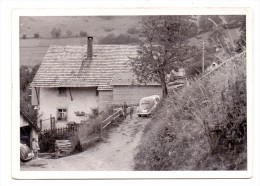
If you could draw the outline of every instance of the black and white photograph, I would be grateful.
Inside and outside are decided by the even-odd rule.
[[[87,16],[19,16],[20,90],[20,171],[202,171],[244,171],[248,170],[247,135],[247,95],[246,50],[247,44],[246,15],[214,15],[131,15]]]

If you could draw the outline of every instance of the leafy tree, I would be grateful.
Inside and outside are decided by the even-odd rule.
[[[201,32],[204,33],[202,32],[207,32],[213,30],[214,27],[217,27],[218,24],[222,23],[222,19],[217,15],[201,15],[199,19],[199,27]]]
[[[166,74],[170,73],[173,69],[178,70],[179,67],[183,67],[183,61],[190,57],[194,48],[188,45],[188,38],[190,37],[191,33],[190,27],[194,26],[191,21],[192,17],[190,16],[150,16],[142,19],[142,26],[141,31],[146,38],[146,41],[141,43],[140,47],[138,51],[138,56],[134,58],[131,58],[131,63],[134,72],[137,76],[140,82],[150,81],[154,81],[158,82],[162,84],[164,98],[167,96],[168,92],[166,84]]]
[[[36,65],[32,68],[28,66],[21,66],[20,69],[20,108],[32,121],[36,123],[37,121],[37,110],[34,110],[33,106],[31,104],[31,96],[30,98],[31,91],[29,86],[33,79],[39,67],[39,63],[38,65]]]
[[[35,32],[33,37],[35,38],[39,38],[40,36],[39,32],[36,33]]]
[[[137,34],[141,32],[136,28],[134,27],[130,28],[127,30],[127,33],[132,34]]]
[[[26,39],[27,37],[28,36],[24,33],[22,37],[22,39]]]
[[[223,15],[224,21],[224,28],[228,28],[228,29],[241,27],[243,24],[243,20],[244,22],[245,15],[225,15],[224,17]]]
[[[61,35],[61,29],[60,28],[56,29],[58,28],[54,28],[51,30],[51,34],[53,38],[59,38]]]
[[[241,52],[245,50],[246,44],[246,16],[243,16],[240,30],[241,33],[240,38],[237,43],[236,52]]]
[[[87,35],[87,32],[83,31],[80,31],[79,36],[82,37],[87,37],[88,33]]]

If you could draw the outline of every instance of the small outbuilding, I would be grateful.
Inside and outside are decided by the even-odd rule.
[[[130,73],[119,73],[114,75],[111,84],[113,87],[113,104],[122,104],[124,101],[127,104],[133,105],[137,105],[139,102],[141,98],[153,95],[157,95],[162,96],[162,89],[161,84],[160,84],[156,82],[149,82],[145,83],[145,82],[140,83],[137,79],[136,75],[134,73],[128,72]]]
[[[24,143],[29,147],[31,147],[32,139],[34,138],[38,140],[38,138],[40,131],[39,126],[38,128],[37,124],[33,123],[29,118],[24,112],[20,111],[20,142]]]

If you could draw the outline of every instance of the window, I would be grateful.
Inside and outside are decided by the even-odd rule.
[[[64,87],[59,87],[58,90],[58,95],[61,96],[66,96],[66,90],[68,90]]]
[[[67,120],[67,109],[58,109],[58,113],[57,120]]]

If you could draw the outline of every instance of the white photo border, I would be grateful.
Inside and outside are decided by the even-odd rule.
[[[114,179],[159,178],[167,179],[168,178],[252,178],[253,154],[253,34],[252,30],[253,22],[253,11],[249,8],[207,8],[185,7],[183,8],[93,8],[71,9],[13,9],[12,14],[12,178],[17,179]],[[19,127],[20,100],[19,79],[19,16],[90,16],[113,15],[187,15],[188,12],[191,15],[246,15],[247,31],[247,110],[248,136],[248,165],[246,171],[21,171],[20,168]]]

